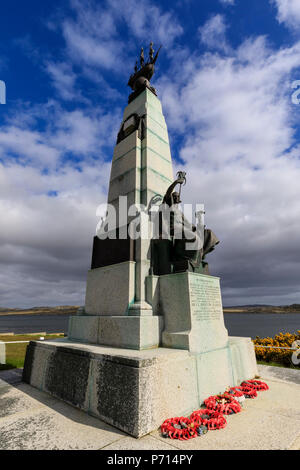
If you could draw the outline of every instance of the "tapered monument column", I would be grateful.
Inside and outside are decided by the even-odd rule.
[[[142,205],[148,207],[151,198],[158,195],[163,196],[173,179],[172,163],[167,128],[159,99],[147,88],[125,108],[121,132],[130,131],[130,126],[138,128],[116,146],[112,165],[108,202],[116,205],[118,210],[118,203],[114,198],[118,192],[128,197],[128,207],[134,204]],[[129,315],[152,315],[152,307],[146,300],[146,278],[149,274],[150,264],[150,238],[139,237],[135,243],[135,297],[134,302],[129,309]],[[147,224],[144,213],[143,226]],[[118,186],[121,179],[121,188]]]
[[[146,349],[159,345],[162,326],[162,318],[153,312],[151,288],[149,296],[149,275],[151,260],[151,237],[135,237],[131,235],[128,223],[133,227],[135,218],[142,212],[143,231],[150,224],[147,213],[147,208],[153,196],[163,196],[173,180],[172,162],[167,128],[160,101],[152,91],[147,87],[125,108],[113,155],[108,195],[108,203],[116,209],[116,240],[100,239],[97,235],[94,240],[92,268],[88,274],[84,314],[71,318],[69,333],[70,338],[99,344],[138,349]],[[111,237],[111,229],[104,220],[103,227]]]

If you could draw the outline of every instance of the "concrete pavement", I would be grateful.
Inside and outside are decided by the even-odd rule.
[[[162,438],[158,430],[138,440],[129,436],[113,427],[22,382],[20,369],[0,372],[0,449],[39,449],[61,449],[136,450],[169,450],[242,449],[290,449],[300,450],[300,371],[266,366],[259,366],[261,376],[268,384],[271,390],[259,393],[257,398],[253,400],[247,399],[242,413],[227,417],[228,424],[224,430],[211,431],[204,436],[186,441],[181,441]]]

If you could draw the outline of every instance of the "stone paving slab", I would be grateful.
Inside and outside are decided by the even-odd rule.
[[[220,449],[225,450],[280,450],[287,449],[291,444],[300,434],[300,420],[274,414],[269,411],[264,411],[247,407],[248,402],[241,413],[227,417],[227,424],[226,429],[211,431],[204,436],[193,439],[186,442],[177,440],[173,441],[173,445],[179,449],[184,450],[216,450]],[[152,435],[163,441],[158,430]]]
[[[300,450],[300,437],[296,438],[295,440],[288,449],[289,450]]]
[[[171,439],[166,439],[162,442],[154,437],[149,435],[137,440],[129,436],[111,444],[104,448],[103,450],[165,450],[176,451],[177,449],[173,444],[174,441],[169,440]]]
[[[9,415],[12,415],[19,412],[23,412],[31,409],[32,404],[26,395],[16,388],[11,387],[10,385],[0,387],[0,418],[3,418]]]
[[[276,415],[300,420],[300,386],[296,384],[286,383],[283,386],[282,382],[277,382],[272,379],[264,379],[269,385],[269,390],[264,392],[258,392],[258,397],[254,399],[250,399],[246,400],[246,410],[256,410],[259,412],[268,411]]]
[[[9,384],[12,385],[21,383],[22,379],[22,373],[23,369],[13,369],[5,371],[0,371],[0,388]]]
[[[1,420],[0,429],[0,449],[11,450],[59,450],[57,449],[72,450],[84,449],[87,450],[97,450],[120,438],[120,434],[113,429],[108,427],[94,418],[88,417],[88,420],[82,417],[73,415],[68,418],[52,411],[45,410],[41,407],[30,412],[18,413]]]
[[[23,383],[10,385],[2,380],[0,386],[0,450],[30,450],[64,449],[68,450],[81,449],[100,449],[128,435],[75,408]],[[12,377],[6,375],[9,381]]]
[[[277,368],[259,367],[262,378],[271,386],[269,391],[260,392],[258,398],[253,400],[247,399],[242,413],[228,417],[228,424],[225,429],[210,432],[205,436],[185,441],[165,439],[156,431],[138,440],[129,436],[113,427],[49,395],[21,382],[21,370],[7,371],[0,372],[0,449],[87,449],[120,450],[188,450],[221,449],[287,449],[300,450],[300,386],[298,382],[300,371],[281,369],[280,378],[276,378]],[[284,376],[286,381],[281,380]]]
[[[258,369],[259,373],[263,375],[266,380],[269,379],[276,379],[276,381],[290,382],[292,383],[299,384],[300,386],[300,369],[294,369],[290,368],[278,367],[262,365],[258,365]]]

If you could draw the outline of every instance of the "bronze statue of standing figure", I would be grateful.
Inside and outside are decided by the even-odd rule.
[[[177,178],[169,187],[166,192],[158,212],[159,221],[158,238],[152,242],[153,268],[153,273],[159,275],[187,271],[209,274],[207,262],[205,260],[205,256],[215,248],[219,241],[214,232],[204,226],[202,231],[187,220],[179,206],[181,202],[181,188],[186,182],[186,172],[177,172]],[[179,191],[174,191],[178,183],[180,186]]]

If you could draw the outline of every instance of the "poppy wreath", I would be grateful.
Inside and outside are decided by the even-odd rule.
[[[204,400],[204,405],[205,403],[206,408],[216,411],[225,415],[230,415],[235,413],[239,413],[242,409],[241,406],[234,398],[227,394],[224,394],[220,395],[210,396],[208,399]]]
[[[248,398],[252,398],[252,399],[257,397],[257,392],[251,384],[249,383],[244,382],[241,386],[241,388],[245,397]]]
[[[242,386],[245,384],[247,385],[249,384],[254,390],[259,391],[264,391],[269,389],[268,385],[265,383],[261,381],[257,380],[249,380],[244,382],[243,381]]]
[[[172,418],[165,420],[161,427],[161,432],[164,437],[169,437],[172,439],[187,440],[206,433],[209,430],[221,429],[226,427],[227,422],[224,416],[241,411],[241,406],[237,399],[252,398],[257,397],[257,391],[268,390],[269,388],[267,384],[258,380],[249,380],[243,382],[241,386],[228,388],[223,394],[210,397],[203,401],[206,407],[193,412],[189,418],[183,417]]]
[[[161,426],[161,431],[163,436],[168,437],[172,439],[187,440],[196,437],[197,433],[195,428],[195,424],[193,420],[185,417],[178,417],[174,418],[166,419]]]
[[[191,414],[190,419],[194,421],[196,425],[202,425],[206,426],[209,430],[222,429],[223,427],[224,429],[227,424],[227,422],[223,414],[214,410],[206,408],[207,409],[200,409],[196,411],[195,411]]]
[[[244,396],[244,394],[241,387],[232,387],[228,389],[227,389],[224,395],[230,396],[234,398],[238,397],[239,398]]]

